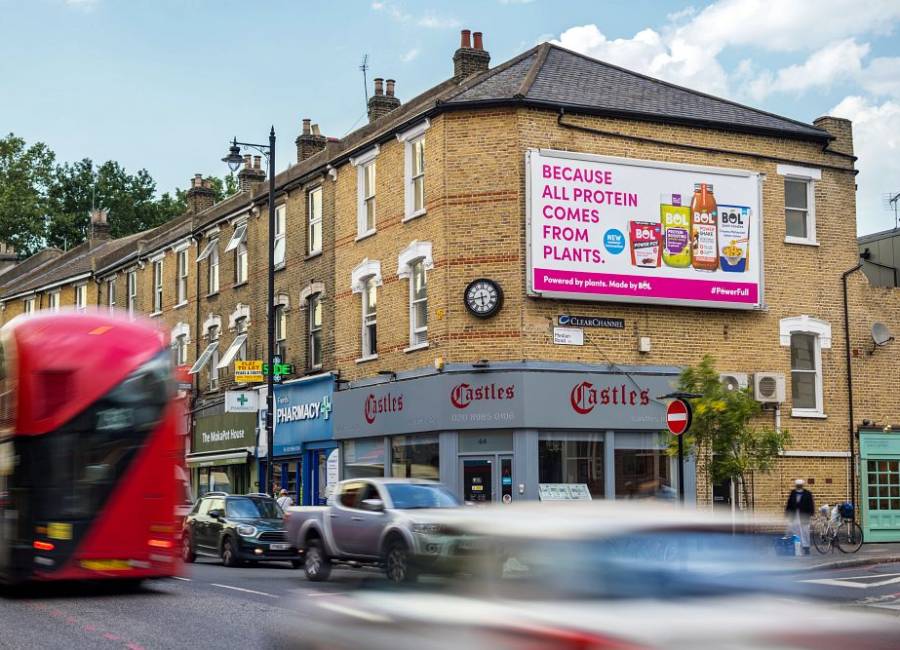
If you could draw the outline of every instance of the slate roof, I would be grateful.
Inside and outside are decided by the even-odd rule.
[[[476,83],[447,102],[451,104],[508,100],[517,97],[523,101],[565,107],[586,112],[665,122],[673,122],[806,139],[827,140],[831,138],[827,132],[814,126],[656,79],[545,42],[518,56],[505,69],[495,68],[484,75]]]
[[[31,256],[0,274],[0,291],[17,280],[17,279],[33,272],[53,261],[64,252],[55,248],[48,248],[31,255]]]

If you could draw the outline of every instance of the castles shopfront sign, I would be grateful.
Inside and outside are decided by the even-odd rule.
[[[539,370],[503,370],[475,373],[449,373],[338,391],[334,395],[334,417],[335,437],[339,439],[445,430],[532,428],[619,428],[633,430],[660,430],[664,428],[665,405],[655,398],[671,391],[678,374],[673,368],[670,373],[592,373]]]

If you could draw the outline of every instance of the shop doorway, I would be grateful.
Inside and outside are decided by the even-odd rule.
[[[460,474],[462,478],[462,497],[464,501],[476,504],[483,504],[497,502],[508,504],[512,502],[514,493],[514,484],[512,455],[506,454],[494,454],[482,456],[466,456],[460,458]]]

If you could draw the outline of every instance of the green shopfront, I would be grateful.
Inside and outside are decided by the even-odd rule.
[[[248,462],[255,448],[256,438],[257,414],[253,413],[225,413],[196,418],[192,441],[192,451],[186,457],[186,463],[190,471],[193,494],[198,497],[212,491],[242,494],[249,491],[251,463]]]
[[[860,464],[861,516],[865,542],[900,542],[900,432],[885,431],[881,429],[867,430],[861,429],[859,434],[860,448]]]

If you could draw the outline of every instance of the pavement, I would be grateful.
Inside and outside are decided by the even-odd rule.
[[[821,554],[813,547],[809,556],[787,557],[780,561],[782,568],[789,570],[805,571],[828,570],[865,566],[874,564],[900,562],[900,543],[865,543],[858,552],[850,554],[844,553],[835,548],[830,554]]]

